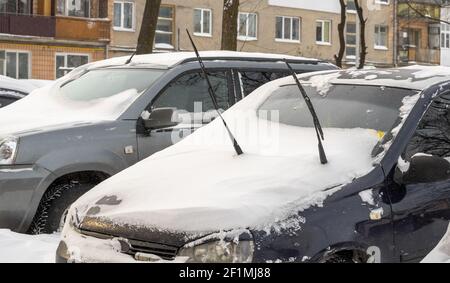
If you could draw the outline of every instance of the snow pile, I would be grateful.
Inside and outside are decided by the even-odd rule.
[[[302,128],[261,120],[254,111],[276,89],[282,85],[293,84],[293,79],[289,77],[268,84],[254,92],[223,114],[245,153],[242,157],[236,155],[221,121],[217,119],[177,144],[144,160],[102,183],[79,200],[74,206],[81,217],[87,215],[110,220],[116,223],[123,223],[188,232],[228,230],[247,228],[270,230],[269,226],[283,219],[287,219],[298,211],[321,204],[330,193],[322,190],[341,186],[373,170],[373,159],[370,153],[380,138],[375,130],[358,128],[350,129],[324,128],[325,138],[324,146],[330,163],[322,166],[319,161],[316,136],[313,128]],[[105,205],[97,202],[105,196],[115,196],[122,202],[118,205]],[[257,131],[248,135],[249,129]],[[89,210],[96,212],[89,215]],[[253,141],[256,135],[258,142]]]
[[[0,89],[5,89],[22,92],[23,93],[29,93],[33,91],[33,90],[37,88],[37,86],[31,83],[26,80],[19,80],[15,79],[5,76],[0,75]]]
[[[59,88],[63,81],[58,81],[58,83],[48,85],[42,88],[36,90],[24,98],[6,107],[0,109],[0,137],[30,130],[41,129],[45,127],[61,125],[69,123],[85,123],[95,121],[101,121],[105,120],[110,121],[117,119],[129,106],[138,96],[137,90],[133,89],[105,98],[97,99],[89,101],[77,101],[71,100],[60,95]]]
[[[422,260],[422,263],[450,263],[450,224],[447,232],[442,239],[435,249]]]
[[[440,66],[429,66],[414,65],[402,68],[403,69],[417,70],[417,71],[413,73],[414,77],[417,79],[422,79],[441,76],[442,77],[446,77],[450,76],[450,67]]]
[[[8,230],[4,230],[0,229],[0,263],[49,263],[54,262],[56,250],[59,243],[59,234],[49,235],[40,235],[34,236],[15,233]]]

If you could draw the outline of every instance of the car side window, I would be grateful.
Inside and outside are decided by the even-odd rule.
[[[432,103],[420,122],[414,136],[410,141],[407,147],[405,156],[408,161],[416,154],[425,154],[447,159],[450,161],[450,93],[446,93],[436,98]]]
[[[169,107],[174,108],[192,113],[199,112],[206,112],[210,110],[214,110],[214,106],[208,92],[208,85],[202,74],[198,72],[194,72],[183,75],[168,85],[168,86],[152,104],[152,109]],[[228,76],[226,71],[222,71],[218,72],[213,72],[209,73],[209,78],[212,84],[220,110],[227,110],[230,106],[229,95]],[[195,103],[201,103],[201,110],[194,108]]]
[[[265,84],[269,82],[289,75],[289,73],[282,71],[277,72],[255,71],[239,71],[239,75],[241,80],[242,86],[243,96],[247,96],[256,89]]]
[[[0,108],[4,107],[16,101],[16,99],[5,97],[0,96]]]

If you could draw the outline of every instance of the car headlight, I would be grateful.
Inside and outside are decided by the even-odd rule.
[[[15,160],[18,142],[18,138],[14,137],[8,137],[0,141],[0,165],[9,165],[13,164]]]
[[[244,240],[246,241],[233,242],[219,241],[209,242],[194,246],[189,246],[181,249],[177,256],[188,258],[187,262],[194,263],[249,263],[253,261],[254,243],[250,240]]]

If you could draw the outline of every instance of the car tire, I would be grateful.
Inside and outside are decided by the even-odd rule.
[[[70,205],[85,193],[95,186],[95,184],[85,184],[73,181],[70,182],[51,186],[44,195],[40,203],[29,230],[29,234],[51,234],[60,231],[64,222],[66,214]]]

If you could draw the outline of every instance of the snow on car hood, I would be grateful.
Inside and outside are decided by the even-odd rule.
[[[59,87],[64,81],[60,80],[56,82],[39,89],[35,90],[26,97],[6,107],[0,109],[0,138],[6,136],[19,134],[24,132],[35,131],[39,131],[51,127],[57,127],[61,125],[84,123],[90,123],[100,121],[112,121],[117,119],[137,97],[137,91],[133,89],[123,92],[107,98],[98,99],[87,102],[75,101],[64,98],[59,95]]]
[[[259,119],[254,110],[266,99],[271,90],[286,82],[280,80],[258,90],[227,111],[224,116],[245,153],[240,156],[236,155],[221,121],[217,119],[175,145],[148,158],[102,183],[81,198],[73,205],[71,213],[76,212],[80,220],[87,216],[119,224],[139,226],[173,231],[196,232],[224,230],[243,228],[266,229],[271,225],[313,205],[319,205],[340,186],[368,173],[373,169],[371,151],[378,141],[377,131],[369,129],[324,129],[326,139],[324,144],[329,161],[328,165],[321,165],[318,157],[317,142],[314,129],[290,126]],[[334,190],[324,191],[335,186]]]

